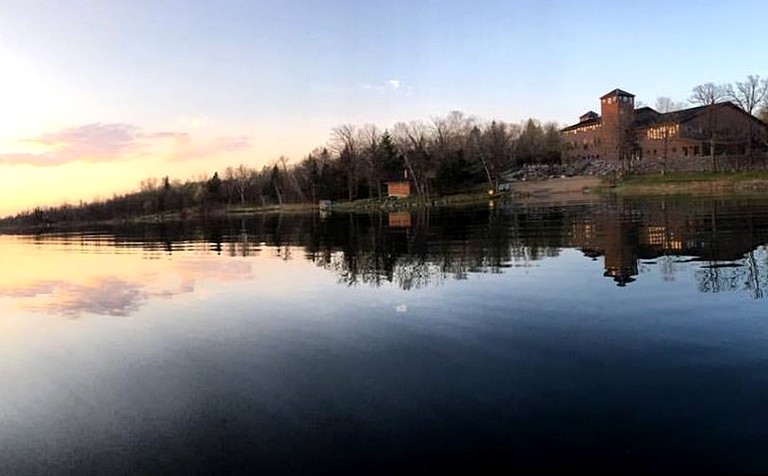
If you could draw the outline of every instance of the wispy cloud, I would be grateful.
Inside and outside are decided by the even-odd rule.
[[[108,124],[96,123],[61,130],[26,139],[21,142],[49,149],[45,152],[39,153],[22,153],[0,154],[0,163],[8,165],[24,164],[38,166],[55,166],[77,161],[89,163],[102,162],[116,160],[127,153],[138,150],[141,144],[139,128],[126,124]]]
[[[179,161],[196,159],[215,156],[219,154],[237,152],[251,148],[251,141],[249,137],[243,136],[221,136],[210,139],[202,140],[197,140],[187,135],[187,136],[176,138],[174,149],[172,153],[168,156],[168,160],[173,161]]]
[[[413,87],[404,84],[402,80],[397,78],[391,78],[384,82],[372,84],[368,83],[362,84],[362,88],[369,91],[372,91],[378,94],[384,94],[388,92],[396,92],[394,91],[409,93],[409,94],[413,92]]]
[[[100,163],[120,161],[145,154],[158,148],[163,149],[162,156],[174,161],[200,158],[243,150],[250,147],[250,138],[243,136],[222,136],[210,138],[197,138],[186,132],[169,131],[153,132],[146,132],[134,125],[118,123],[94,123],[43,134],[22,140],[21,143],[44,149],[44,152],[26,152],[0,153],[0,165],[57,166],[75,162],[88,163]]]

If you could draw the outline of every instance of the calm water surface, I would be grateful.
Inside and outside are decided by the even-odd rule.
[[[392,472],[403,469],[502,466],[516,469],[679,470],[768,471],[768,300],[768,200],[647,200],[560,207],[502,206],[371,215],[271,215],[203,225],[172,224],[0,238],[0,378],[0,472],[5,473],[251,473]]]

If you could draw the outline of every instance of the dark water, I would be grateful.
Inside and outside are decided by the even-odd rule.
[[[0,377],[0,472],[5,473],[353,473],[492,468],[539,470],[574,468],[611,471],[768,471],[768,252],[768,200],[651,200],[540,208],[505,206],[373,215],[272,215],[210,224],[171,224],[59,234],[0,237]]]

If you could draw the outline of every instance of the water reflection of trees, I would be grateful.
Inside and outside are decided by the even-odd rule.
[[[517,264],[527,264],[544,256],[552,256],[558,254],[562,240],[562,219],[555,213],[521,216],[485,209],[467,210],[421,210],[413,213],[406,227],[393,227],[385,215],[370,216],[352,215],[339,218],[347,221],[345,228],[331,222],[323,224],[333,230],[345,229],[348,237],[340,237],[342,245],[339,251],[329,253],[310,246],[306,249],[308,259],[336,273],[341,281],[349,285],[364,284],[380,285],[385,282],[391,282],[404,289],[413,289],[440,283],[447,279],[467,279],[471,273],[500,273],[504,268]],[[511,226],[511,219],[519,219],[519,226]],[[321,230],[320,234],[326,241],[329,236]]]
[[[768,254],[765,247],[747,252],[741,259],[731,263],[708,263],[696,272],[699,291],[707,293],[715,293],[727,291],[742,291],[757,299],[763,298],[768,287]]]
[[[606,201],[600,204],[563,207],[498,206],[461,209],[426,209],[395,214],[265,214],[230,220],[215,220],[204,223],[165,223],[111,228],[98,235],[74,235],[73,239],[97,241],[103,246],[139,248],[148,257],[164,254],[201,251],[236,257],[253,257],[265,252],[283,260],[306,259],[335,274],[340,282],[350,286],[393,284],[403,289],[414,289],[439,284],[449,279],[466,279],[474,273],[502,273],[506,268],[533,265],[543,258],[556,256],[565,248],[577,248],[587,257],[604,262],[603,276],[612,280],[619,286],[629,285],[645,272],[660,274],[665,281],[674,281],[679,272],[693,270],[699,291],[709,293],[732,291],[745,292],[756,298],[763,297],[768,286],[768,256],[761,244],[768,243],[768,210],[762,202],[746,200],[703,200]],[[53,238],[42,235],[35,240],[43,241]]]
[[[558,255],[563,248],[578,248],[588,257],[604,260],[604,276],[615,281],[618,286],[626,286],[636,280],[642,272],[657,273],[666,281],[673,281],[680,269],[693,270],[701,292],[742,291],[755,298],[763,297],[768,286],[768,256],[761,244],[768,243],[768,215],[763,204],[747,200],[709,200],[609,201],[596,206],[443,210],[414,212],[408,228],[390,228],[383,216],[343,216],[344,226],[329,220],[318,230],[319,242],[330,246],[331,250],[307,247],[307,258],[337,274],[341,282],[351,285],[393,283],[406,290],[440,283],[447,279],[466,279],[471,273],[499,273],[510,266],[529,266],[546,257]],[[349,235],[329,239],[328,230],[343,231]]]

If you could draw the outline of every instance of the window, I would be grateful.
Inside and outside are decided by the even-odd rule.
[[[694,156],[698,156],[699,154],[699,148],[698,146],[694,146]]]
[[[683,152],[684,156],[688,156],[688,147],[683,147]]]

